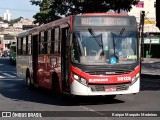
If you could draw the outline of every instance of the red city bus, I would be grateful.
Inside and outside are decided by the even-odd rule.
[[[130,94],[139,92],[140,86],[140,61],[139,42],[137,26],[136,19],[134,16],[130,16],[121,14],[110,14],[106,13],[102,14],[98,13],[94,13],[92,14],[88,14],[74,15],[64,18],[36,27],[32,29],[19,34],[17,37],[17,74],[21,77],[26,79],[26,83],[29,88],[36,85],[42,87],[52,90],[55,95],[59,95],[62,93],[67,93],[72,95],[89,96],[98,96],[96,95],[110,96],[114,97],[119,94]]]

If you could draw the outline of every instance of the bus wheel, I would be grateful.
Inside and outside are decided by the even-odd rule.
[[[26,82],[27,88],[32,89],[33,88],[33,84],[31,83],[31,79],[29,75],[27,75],[26,78]]]
[[[52,85],[52,90],[53,96],[57,98],[61,98],[60,86],[59,81],[57,75],[55,75],[53,76]]]

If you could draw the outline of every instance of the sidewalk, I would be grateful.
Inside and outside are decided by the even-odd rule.
[[[159,59],[157,58],[144,58],[144,60],[142,62],[141,73],[141,77],[154,78],[160,78],[160,57]]]

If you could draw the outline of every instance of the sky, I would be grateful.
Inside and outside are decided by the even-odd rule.
[[[0,0],[0,17],[3,17],[4,12],[6,12],[6,10],[9,10],[10,14],[11,12],[12,19],[15,19],[21,17],[25,18],[29,18],[29,19],[33,18],[33,14],[34,15],[39,11],[39,7],[31,4],[30,0]]]

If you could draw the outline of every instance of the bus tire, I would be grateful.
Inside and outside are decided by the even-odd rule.
[[[54,74],[52,78],[52,92],[54,97],[57,98],[61,98],[60,84],[59,81],[58,76]]]
[[[33,84],[32,84],[30,75],[27,71],[26,78],[26,85],[28,89],[32,89],[33,88]]]

